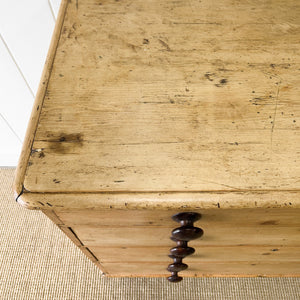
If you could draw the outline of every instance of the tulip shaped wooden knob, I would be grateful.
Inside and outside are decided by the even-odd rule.
[[[176,228],[172,231],[172,235],[171,239],[177,243],[176,247],[170,249],[170,253],[169,257],[173,259],[173,263],[168,266],[167,270],[171,272],[171,276],[167,278],[170,282],[178,282],[182,280],[182,277],[178,276],[178,272],[187,269],[189,266],[181,262],[183,258],[194,253],[195,249],[187,246],[187,242],[201,237],[203,234],[203,229],[193,226],[193,223],[200,219],[201,215],[197,213],[191,212],[182,212],[184,213],[179,213],[172,216],[172,219],[177,222],[180,223],[181,227]]]

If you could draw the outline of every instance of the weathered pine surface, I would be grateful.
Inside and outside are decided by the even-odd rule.
[[[190,243],[196,248],[196,255],[186,258],[189,267],[182,276],[300,276],[299,225],[300,204],[299,161],[300,144],[299,131],[300,60],[299,42],[300,36],[300,2],[296,0],[251,1],[225,0],[180,0],[176,1],[166,0],[63,0],[18,167],[14,188],[18,202],[29,208],[40,208],[93,261],[109,276],[167,276],[166,266],[172,261],[167,257],[168,249],[176,245],[169,238],[171,229],[178,226],[170,218],[172,214],[181,211],[196,211],[204,215],[196,225],[204,229],[204,238]]]
[[[203,237],[199,240],[191,241],[189,245],[196,248],[195,254],[185,258],[185,262],[189,265],[188,269],[182,272],[182,276],[300,276],[300,241],[299,237],[300,209],[283,208],[275,209],[201,209],[202,217],[195,225],[201,227],[204,231]],[[176,226],[169,217],[178,210],[120,209],[79,209],[67,210],[58,207],[52,210],[46,209],[42,211],[55,222],[66,235],[108,276],[169,276],[166,267],[171,261],[168,257],[169,249],[175,245],[169,238],[171,232]]]
[[[299,46],[300,24],[300,4],[296,0],[282,1],[175,1],[89,1],[68,1],[57,47],[54,54],[48,82],[41,82],[47,86],[38,109],[38,124],[34,131],[33,142],[29,159],[26,163],[25,190],[32,192],[60,192],[149,191],[180,191],[299,190],[299,131],[300,57]]]

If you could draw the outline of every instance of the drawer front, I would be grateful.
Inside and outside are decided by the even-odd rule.
[[[141,226],[165,226],[176,227],[176,223],[170,217],[179,212],[176,210],[120,210],[115,209],[105,210],[86,210],[57,210],[56,213],[64,224],[71,226],[78,225],[101,226],[126,226],[130,227]],[[226,209],[194,210],[202,215],[201,220],[196,223],[200,226],[210,226],[214,224],[221,227],[226,226],[270,226],[274,225],[279,226],[300,226],[300,209],[293,209],[287,208],[285,209]]]
[[[190,245],[199,247],[204,246],[229,246],[250,245],[288,246],[300,246],[300,241],[299,237],[300,227],[280,227],[276,226],[260,227],[233,227],[229,226],[225,227],[219,227],[211,225],[210,227],[200,227],[204,230],[204,234],[202,238],[190,242]],[[102,245],[114,247],[143,246],[175,246],[174,242],[170,241],[169,237],[171,236],[172,227],[145,227],[141,226],[137,227],[118,227],[104,226],[100,227],[84,226],[74,226],[73,229],[84,245],[91,246],[98,246]]]
[[[300,261],[300,247],[276,247],[278,248],[267,246],[226,246],[222,247],[204,246],[198,246],[194,254],[185,258],[184,262],[191,266],[195,263],[216,263],[225,262],[229,263],[248,262],[251,258],[251,262],[267,263],[288,262],[295,262]],[[99,258],[101,262],[105,263],[114,262],[138,262],[165,262],[165,264],[172,262],[168,256],[170,247],[166,246],[158,247],[151,246],[147,247],[123,247],[91,246],[89,248],[95,256]]]
[[[197,263],[190,265],[188,269],[180,272],[180,276],[187,277],[223,276],[295,276],[299,276],[300,272],[300,263],[278,263],[274,264],[260,263],[238,263]],[[145,263],[138,262],[134,263],[122,262],[123,263],[118,262],[116,263],[103,263],[104,268],[108,271],[107,275],[118,276],[169,276],[169,274],[164,263],[157,262]]]
[[[188,246],[196,248],[196,252],[192,255],[184,258],[184,263],[188,264],[188,269],[182,272],[182,276],[220,276],[239,275],[244,276],[267,275],[300,275],[299,265],[300,259],[300,241],[299,237],[300,229],[300,209],[245,209],[241,210],[227,209],[218,210],[201,210],[202,218],[193,225],[203,229],[204,235],[199,239],[190,241]],[[49,216],[76,242],[78,246],[96,262],[107,275],[116,276],[159,276],[168,275],[167,266],[173,261],[168,256],[171,247],[175,247],[176,243],[170,240],[172,229],[181,226],[170,218],[177,211],[155,210],[113,210],[95,210],[53,211]]]

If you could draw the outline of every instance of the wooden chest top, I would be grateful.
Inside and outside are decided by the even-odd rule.
[[[198,1],[140,0],[132,1],[88,0],[76,1],[63,1],[18,168],[15,189],[19,202],[31,208],[47,206],[82,207],[98,207],[110,205],[165,208],[182,206],[191,207],[269,207],[300,206],[299,191],[299,128],[300,60],[299,44],[300,30],[300,4],[297,0],[256,1],[210,0]]]

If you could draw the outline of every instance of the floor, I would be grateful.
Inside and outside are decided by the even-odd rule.
[[[36,94],[54,27],[61,0],[16,0],[14,1],[1,1],[0,4],[0,141],[0,166],[16,166],[17,164],[33,103]]]

